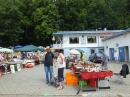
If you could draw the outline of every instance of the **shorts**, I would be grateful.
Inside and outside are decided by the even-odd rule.
[[[107,67],[107,63],[109,62],[105,62],[101,65],[104,67]]]

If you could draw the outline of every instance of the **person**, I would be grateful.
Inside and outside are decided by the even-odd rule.
[[[114,52],[114,57],[117,64],[118,62],[119,55],[116,49]]]
[[[105,52],[101,50],[100,52],[103,56],[102,55],[103,58],[101,63],[103,68],[104,67],[107,68],[108,58],[108,56],[104,53]]]
[[[0,62],[2,62],[3,58],[2,54],[0,52]]]
[[[40,60],[39,59],[37,51],[35,54],[35,63],[36,65],[40,64]]]
[[[65,59],[64,55],[59,51],[61,50],[55,50],[56,55],[58,56],[57,60],[58,68],[58,75],[59,87],[56,89],[60,90],[63,89],[62,81],[64,80],[64,75],[63,77],[65,65]]]
[[[80,57],[81,62],[83,60],[82,57],[83,59],[83,54],[84,53],[80,52],[81,56]]]
[[[46,83],[47,85],[50,81],[51,82],[53,75],[53,63],[55,67],[55,65],[54,54],[52,53],[49,46],[46,47],[46,52],[44,52],[43,60],[45,60],[44,66],[46,78]],[[49,75],[48,75],[50,72],[50,78],[49,80]]]

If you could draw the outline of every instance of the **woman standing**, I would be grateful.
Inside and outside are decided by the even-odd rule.
[[[84,53],[80,52],[81,56],[80,54],[80,60],[83,61],[83,54]]]
[[[62,82],[64,80],[63,71],[64,73],[65,63],[65,59],[64,55],[59,51],[61,50],[57,50],[55,51],[57,56],[58,56],[57,60],[58,68],[58,80],[60,84],[58,88],[56,89],[60,90],[63,89]]]

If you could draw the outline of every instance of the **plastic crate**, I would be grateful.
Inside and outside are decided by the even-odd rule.
[[[66,72],[66,77],[70,76],[74,76],[75,78],[75,76],[76,75],[71,72]]]
[[[78,78],[74,76],[67,76],[66,81],[66,85],[73,86],[78,85]]]
[[[87,86],[88,82],[87,84],[87,81],[79,81],[79,85],[86,86]]]
[[[89,85],[93,87],[97,87],[98,86],[97,83],[97,79],[89,79]]]

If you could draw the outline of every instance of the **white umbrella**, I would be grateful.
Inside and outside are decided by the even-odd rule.
[[[71,54],[78,55],[80,54],[80,52],[74,49],[72,49],[68,52]]]
[[[6,48],[2,48],[1,47],[0,52],[13,52],[13,50]]]

